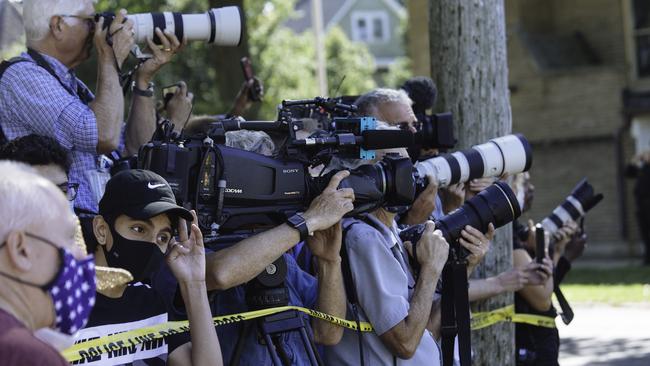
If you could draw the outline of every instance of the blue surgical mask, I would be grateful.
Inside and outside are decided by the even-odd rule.
[[[51,297],[55,308],[55,329],[66,334],[73,334],[86,325],[91,311],[95,303],[96,290],[94,257],[90,256],[78,261],[69,251],[56,245],[47,239],[27,233],[25,235],[54,247],[58,250],[60,264],[56,275],[51,281],[44,285],[32,283],[2,272],[0,275],[22,284],[39,288]],[[5,246],[6,242],[0,245],[0,249]]]

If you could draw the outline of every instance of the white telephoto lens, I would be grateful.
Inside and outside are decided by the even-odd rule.
[[[416,168],[420,177],[425,177],[431,175],[435,177],[438,183],[438,187],[445,187],[450,184],[451,176],[451,171],[449,165],[445,159],[441,157],[437,157],[418,162],[415,165],[415,169]]]

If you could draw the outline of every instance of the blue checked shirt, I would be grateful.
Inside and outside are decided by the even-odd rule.
[[[32,134],[48,136],[54,138],[65,148],[69,150],[72,163],[69,175],[69,180],[80,184],[78,193],[74,203],[76,208],[97,212],[99,198],[103,189],[92,189],[93,184],[101,187],[101,183],[95,183],[96,173],[102,170],[105,157],[97,153],[98,134],[96,119],[92,110],[75,94],[70,93],[49,73],[34,62],[19,62],[8,68],[0,81],[0,125],[9,140]],[[42,54],[62,83],[75,92],[78,85],[87,90],[91,100],[95,97],[72,71],[55,58]],[[21,58],[32,60],[28,53],[22,53]]]

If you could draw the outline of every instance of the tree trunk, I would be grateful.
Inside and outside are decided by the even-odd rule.
[[[216,72],[216,85],[213,86],[219,90],[219,98],[224,106],[229,109],[244,81],[243,72],[240,65],[240,59],[245,56],[248,56],[248,37],[245,23],[241,24],[244,28],[240,45],[236,47],[209,46],[211,63]],[[244,12],[244,0],[209,0],[210,8],[215,8],[229,6],[239,6],[241,11]],[[254,67],[255,65],[255,60],[251,60]],[[218,111],[224,113],[228,110],[223,111]]]
[[[459,143],[457,148],[465,148],[511,132],[511,113],[509,101],[504,0],[430,0],[430,20],[429,24],[431,53],[431,74],[439,89],[437,110],[453,112],[455,122],[455,130]],[[501,323],[472,333],[472,347],[475,353],[473,365],[514,365],[514,326],[510,323]],[[512,230],[510,224],[498,230],[490,251],[475,272],[475,276],[485,278],[512,268]],[[510,293],[478,303],[473,307],[474,311],[487,311],[496,309],[513,303],[513,295]]]

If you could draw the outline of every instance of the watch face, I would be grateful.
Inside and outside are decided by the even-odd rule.
[[[303,217],[297,214],[289,218],[288,221],[294,226],[299,226],[305,223],[305,221]]]

